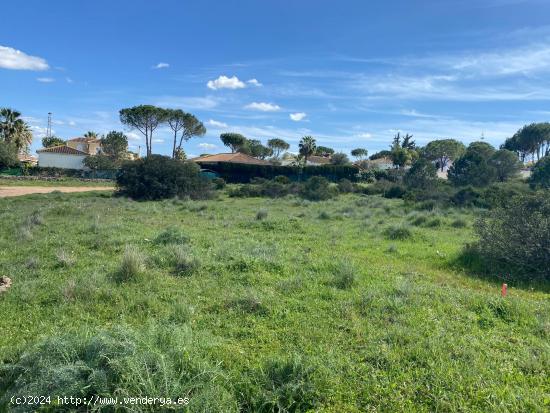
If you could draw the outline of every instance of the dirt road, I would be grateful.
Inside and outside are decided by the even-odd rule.
[[[114,187],[104,187],[100,186],[94,187],[90,186],[88,187],[84,186],[78,187],[57,186],[46,187],[34,186],[0,186],[0,198],[5,197],[10,197],[26,195],[31,194],[37,194],[50,193],[54,191],[67,192],[80,192],[106,190],[114,190]]]

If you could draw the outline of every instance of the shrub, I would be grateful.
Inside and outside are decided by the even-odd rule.
[[[192,162],[186,162],[159,155],[152,155],[145,158],[124,163],[117,177],[117,185],[121,194],[140,200],[156,200],[177,197],[189,197],[193,199],[208,198],[211,194],[209,181],[200,175],[200,167]]]
[[[488,217],[479,220],[475,227],[479,237],[478,248],[482,256],[494,265],[495,270],[506,270],[513,278],[526,280],[541,279],[550,280],[548,269],[550,265],[550,191],[540,191],[533,194],[515,197],[506,205],[493,209]]]
[[[318,216],[319,219],[323,220],[327,220],[331,219],[331,217],[329,213],[325,211],[321,211],[319,215]]]
[[[403,240],[412,237],[412,233],[408,227],[404,226],[389,226],[384,232],[385,236],[389,239],[394,240]]]
[[[62,250],[57,251],[56,256],[58,265],[61,267],[69,267],[75,264],[76,261],[74,257],[64,249],[60,249]]]
[[[190,238],[186,234],[174,227],[169,227],[158,235],[154,241],[156,244],[160,244],[164,245],[169,244],[184,244],[188,242]]]
[[[468,207],[472,206],[485,207],[486,205],[483,199],[481,191],[471,186],[469,186],[459,190],[451,199],[451,202],[456,205],[462,207]]]
[[[353,183],[349,180],[347,179],[341,179],[338,183],[338,189],[340,193],[350,193],[354,192],[354,187]]]
[[[213,185],[216,190],[220,190],[226,187],[226,181],[222,178],[218,178],[215,178],[211,181]]]
[[[435,165],[430,161],[424,158],[419,158],[411,167],[407,172],[404,177],[404,183],[410,188],[429,189],[436,183],[437,179],[437,171]]]
[[[461,218],[458,218],[451,222],[451,226],[455,228],[463,228],[467,226],[467,221]]]
[[[258,211],[256,215],[256,220],[262,220],[266,219],[268,215],[268,211],[264,209],[262,209]]]
[[[314,201],[326,200],[331,198],[335,196],[335,191],[331,188],[328,180],[322,177],[318,176],[313,176],[306,181],[303,186],[301,190],[300,194],[303,198]]]
[[[291,180],[286,176],[282,175],[278,175],[272,180],[280,184],[286,185],[291,183]]]
[[[144,268],[144,260],[142,254],[134,247],[130,246],[126,246],[124,254],[119,268],[115,276],[115,280],[122,282],[131,281],[135,279],[143,272]]]
[[[17,149],[15,145],[6,143],[2,140],[0,140],[0,171],[3,169],[12,167],[18,165],[19,162],[17,156]]]
[[[402,198],[405,193],[405,189],[402,186],[398,185],[393,185],[382,195],[386,198],[392,199],[393,198]]]

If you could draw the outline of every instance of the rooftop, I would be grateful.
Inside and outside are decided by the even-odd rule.
[[[240,163],[247,164],[266,165],[270,165],[270,162],[264,160],[258,159],[248,155],[241,153],[237,152],[235,153],[225,153],[210,155],[206,155],[195,158],[190,159],[190,161],[201,163],[212,163],[221,162]]]
[[[85,152],[83,152],[67,146],[68,145],[61,145],[52,147],[46,148],[44,148],[37,150],[37,153],[45,153],[43,152],[52,153],[64,154],[73,155],[82,155],[86,156],[89,155]]]

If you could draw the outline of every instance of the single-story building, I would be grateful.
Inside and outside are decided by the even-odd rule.
[[[243,164],[266,165],[271,165],[271,163],[265,160],[258,159],[248,155],[238,152],[233,153],[225,153],[210,155],[205,155],[198,157],[190,159],[189,160],[198,164],[202,167],[206,167],[207,168],[209,164],[216,164],[221,162],[238,163]]]
[[[67,145],[61,145],[48,148],[44,148],[37,150],[38,158],[38,167],[51,167],[69,169],[78,169],[82,170],[86,168],[83,162],[84,160],[89,154],[85,152],[75,149]]]

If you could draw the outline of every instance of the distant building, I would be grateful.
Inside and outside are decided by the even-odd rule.
[[[51,167],[67,169],[86,169],[83,161],[89,154],[86,152],[75,149],[67,145],[61,145],[48,148],[44,148],[37,150],[38,156],[38,167]]]
[[[394,168],[394,166],[393,162],[390,158],[382,157],[384,158],[379,158],[374,160],[370,160],[366,161],[368,165],[368,168],[373,169],[387,170],[390,169]]]
[[[36,166],[39,159],[35,156],[24,153],[20,153],[17,155],[20,163],[25,164],[29,166]]]
[[[73,138],[66,141],[66,146],[77,150],[85,153],[89,155],[94,155],[100,152],[101,146],[101,139],[97,138],[77,137],[78,138]]]

